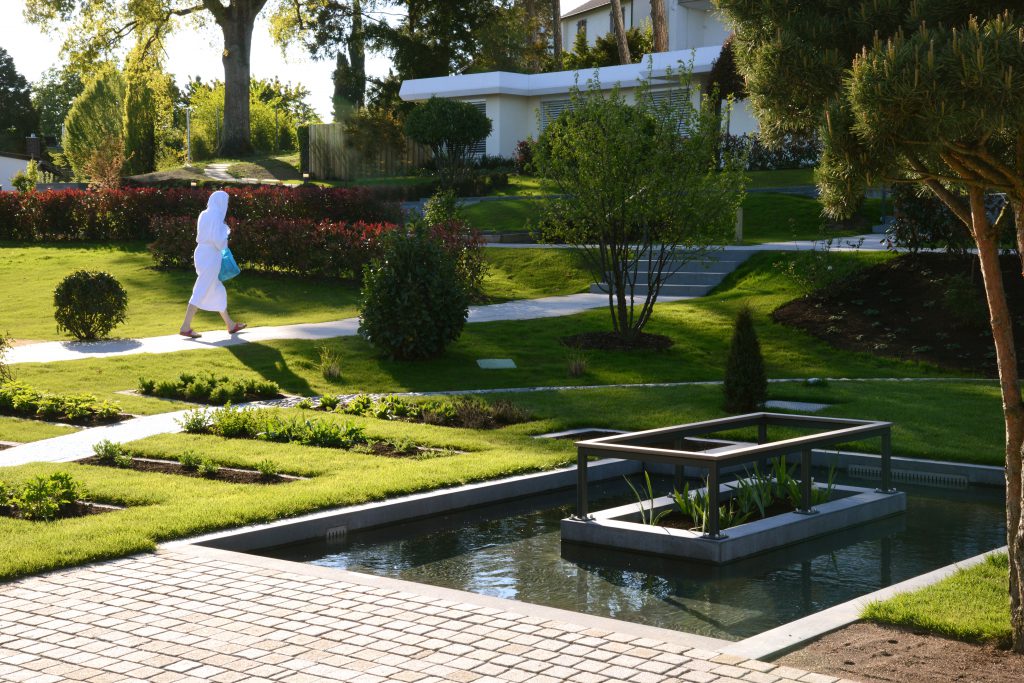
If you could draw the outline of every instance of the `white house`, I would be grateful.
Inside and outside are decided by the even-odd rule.
[[[670,51],[683,50],[704,46],[721,45],[731,31],[725,26],[714,12],[710,0],[664,0]],[[593,45],[597,38],[613,31],[610,0],[589,0],[576,8],[561,15],[561,29],[563,50],[571,52],[578,33],[586,35],[588,45]],[[650,22],[651,5],[649,0],[623,0],[621,4],[624,28],[641,27]]]
[[[14,190],[11,180],[15,175],[26,170],[28,163],[31,159],[30,155],[6,152],[0,152],[0,190]]]
[[[595,74],[603,89],[619,88],[628,99],[640,81],[650,76],[654,97],[670,97],[676,100],[688,99],[694,106],[699,105],[699,92],[695,87],[684,92],[675,79],[665,78],[669,70],[678,71],[682,65],[691,69],[693,86],[706,87],[711,67],[721,52],[721,46],[729,32],[711,11],[709,2],[702,0],[666,0],[671,51],[644,56],[640,63],[605,67],[580,72],[566,71],[535,74],[492,72],[407,80],[402,83],[399,96],[406,101],[424,101],[434,96],[467,101],[479,107],[492,120],[493,130],[476,152],[494,156],[512,157],[518,141],[531,137],[536,139],[549,122],[568,106],[570,89],[575,85],[583,88]],[[563,37],[569,46],[576,37],[564,27],[582,22],[589,27],[594,17],[604,17],[599,29],[601,35],[608,32],[608,1],[592,0],[562,17]],[[755,132],[758,124],[743,101],[735,104],[728,120],[729,132],[735,134]],[[628,19],[627,27],[650,16],[649,1],[638,0],[634,14],[633,2],[623,2],[623,10]]]

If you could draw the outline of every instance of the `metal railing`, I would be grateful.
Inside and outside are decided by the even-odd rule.
[[[795,453],[800,453],[801,506],[797,512],[812,514],[816,511],[812,507],[811,455],[814,448],[834,447],[842,443],[877,437],[881,439],[881,492],[891,493],[891,422],[886,422],[760,412],[681,425],[577,441],[577,519],[589,520],[587,465],[589,457],[611,457],[674,465],[677,489],[682,487],[683,469],[686,465],[707,470],[707,492],[710,512],[704,537],[712,539],[722,539],[718,521],[719,487],[723,468]],[[688,440],[704,438],[721,431],[757,427],[757,444],[738,443],[716,447],[705,451],[687,450]],[[811,434],[769,442],[769,427],[776,427],[826,430]]]

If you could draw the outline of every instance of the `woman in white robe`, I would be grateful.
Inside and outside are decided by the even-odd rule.
[[[207,209],[200,214],[197,225],[197,245],[194,252],[194,261],[197,277],[180,332],[183,337],[196,338],[202,336],[192,330],[192,319],[198,309],[219,312],[227,326],[228,332],[233,334],[245,328],[247,324],[235,322],[228,313],[226,290],[219,278],[222,250],[227,247],[227,242],[230,231],[225,222],[229,196],[225,191],[216,191],[209,197]]]

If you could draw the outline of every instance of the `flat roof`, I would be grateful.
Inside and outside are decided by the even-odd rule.
[[[708,73],[721,51],[720,45],[644,55],[639,63],[602,67],[594,70],[566,71],[532,74],[499,71],[407,80],[403,82],[399,94],[404,101],[422,101],[434,96],[450,98],[496,95],[500,94],[527,97],[566,93],[574,86],[585,84],[596,75],[603,88],[611,89],[616,86],[625,88],[634,87],[649,77],[654,80],[664,78],[669,68],[676,71],[688,66],[693,74]]]

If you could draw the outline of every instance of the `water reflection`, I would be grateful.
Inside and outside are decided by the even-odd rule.
[[[716,566],[560,543],[558,521],[572,512],[572,490],[351,535],[344,544],[313,543],[268,550],[266,555],[415,581],[729,639],[740,639],[1005,543],[1002,493],[992,489],[957,491],[908,487],[908,513],[723,566]],[[591,493],[596,509],[629,502],[631,496],[620,481],[595,485]],[[672,487],[667,479],[660,487]]]

